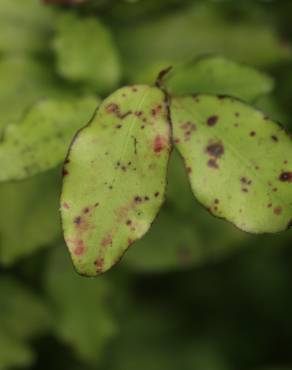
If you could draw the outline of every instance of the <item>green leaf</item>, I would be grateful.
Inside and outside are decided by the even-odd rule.
[[[60,229],[58,213],[59,191],[60,184],[58,172],[52,171],[18,183],[9,183],[1,184],[0,189],[0,200],[2,207],[2,211],[0,215],[0,263],[6,265],[10,265],[17,260],[29,255],[37,250],[43,248],[56,239],[60,234]]]
[[[255,20],[244,20],[225,16],[210,1],[203,4],[195,4],[182,10],[156,17],[152,17],[149,21],[133,23],[117,29],[116,35],[122,58],[126,76],[131,83],[139,83],[138,76],[144,68],[148,68],[152,65],[157,65],[161,62],[167,62],[164,68],[171,64],[176,64],[204,54],[214,54],[221,55],[239,62],[259,66],[265,66],[285,60],[291,60],[291,47],[283,44],[276,31],[274,24],[267,22],[265,17]]]
[[[198,230],[185,220],[180,213],[166,209],[162,209],[159,214],[156,221],[144,238],[138,241],[136,248],[130,249],[125,259],[125,263],[132,267],[136,271],[141,272],[166,271],[184,269],[193,266],[198,260],[202,259],[203,252],[202,243],[197,232]]]
[[[230,221],[243,230],[254,233],[277,232],[286,229],[291,224],[292,214],[292,169],[291,165],[292,151],[292,140],[281,127],[269,119],[262,113],[247,105],[233,98],[202,95],[195,97],[173,98],[171,106],[174,138],[177,148],[183,157],[190,179],[193,192],[196,197],[212,214]]]
[[[53,44],[57,59],[57,67],[60,74],[64,77],[75,82],[85,83],[99,93],[107,92],[117,87],[120,76],[120,67],[118,54],[110,33],[106,27],[97,19],[92,17],[80,18],[72,14],[65,14],[58,19],[57,32]]]
[[[35,356],[32,350],[27,343],[20,341],[16,338],[12,337],[9,333],[4,333],[0,332],[0,370],[4,370],[9,369],[16,367],[28,367],[33,364]]]
[[[45,277],[45,284],[47,293],[51,301],[54,318],[54,331],[58,337],[71,347],[78,356],[84,361],[96,365],[101,358],[108,343],[116,333],[116,325],[109,302],[110,294],[110,286],[104,278],[97,280],[85,279],[77,275],[73,269],[69,257],[64,253],[65,249],[60,247],[54,250],[49,260]]]
[[[0,78],[1,82],[0,89],[0,129],[12,121],[13,122],[19,119],[26,109],[36,101],[42,98],[49,97],[56,97],[68,95],[68,90],[63,86],[61,82],[57,80],[52,71],[44,64],[38,62],[34,59],[26,56],[10,56],[0,59]]]
[[[272,95],[267,95],[257,99],[255,103],[255,107],[263,111],[267,114],[268,114],[270,118],[276,121],[283,123],[288,129],[289,127],[288,123],[290,123],[290,116],[286,109],[284,109],[276,98]]]
[[[1,0],[0,15],[0,52],[8,53],[39,52],[46,51],[48,41],[51,35],[52,28],[53,14],[52,8],[43,6],[40,1],[32,0]]]
[[[170,129],[164,95],[159,89],[146,86],[133,86],[119,89],[103,102],[89,126],[80,131],[73,143],[66,163],[61,202],[61,209],[65,239],[78,272],[87,275],[94,276],[107,270],[117,262],[132,242],[142,237],[148,230],[164,199],[167,166],[170,149]]]
[[[0,181],[15,180],[23,179],[52,168],[56,166],[63,161],[66,155],[67,149],[76,131],[86,124],[92,116],[98,103],[97,99],[93,97],[86,97],[67,100],[62,99],[56,100],[52,99],[39,102],[30,109],[18,124],[11,124],[6,127],[3,135],[5,136],[0,144],[0,166],[2,169],[0,176]]]
[[[172,94],[181,95],[185,95],[197,93],[204,94],[215,94],[230,95],[251,102],[260,96],[271,92],[273,88],[273,80],[265,74],[258,71],[254,68],[237,63],[222,57],[215,57],[202,58],[197,61],[182,65],[173,69],[166,78],[165,85],[168,91]]]
[[[23,285],[11,278],[2,276],[0,280],[0,293],[2,298],[0,304],[0,325],[1,329],[0,338],[0,369],[6,369],[16,366],[30,366],[34,359],[34,354],[28,342],[28,340],[40,335],[48,329],[51,323],[51,319],[50,314],[47,308],[38,297]]]

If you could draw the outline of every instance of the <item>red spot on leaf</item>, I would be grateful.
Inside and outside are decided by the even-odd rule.
[[[75,246],[73,251],[75,255],[79,256],[83,254],[85,250],[85,248],[83,240],[77,240],[74,242]]]
[[[154,141],[153,148],[155,153],[160,153],[165,147],[167,142],[165,138],[159,135],[157,135]]]

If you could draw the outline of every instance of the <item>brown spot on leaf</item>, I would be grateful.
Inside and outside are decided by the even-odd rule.
[[[220,158],[224,153],[224,148],[222,144],[223,143],[217,142],[215,143],[209,144],[206,148],[206,152],[211,156],[216,158]]]
[[[282,213],[282,208],[281,207],[277,207],[275,208],[274,209],[274,214],[279,215]]]
[[[77,225],[80,225],[81,223],[81,217],[79,216],[75,218],[73,222]]]
[[[186,122],[181,124],[180,127],[184,132],[184,139],[185,141],[189,141],[192,133],[196,130],[196,125],[193,123],[189,121]]]
[[[142,202],[142,198],[139,196],[135,196],[134,198],[134,202],[137,203],[141,203]]]
[[[220,168],[219,167],[215,159],[210,159],[207,163],[208,167],[216,169]]]
[[[279,180],[283,182],[292,182],[292,172],[282,172],[279,177]]]
[[[162,105],[160,104],[159,104],[158,105],[151,109],[151,114],[154,118],[162,109]]]
[[[107,105],[106,108],[106,112],[109,113],[115,113],[119,111],[119,106],[115,103],[111,103]]]
[[[110,245],[112,242],[112,237],[109,235],[106,236],[106,237],[102,239],[101,244],[101,245],[105,247],[106,246]]]
[[[103,271],[104,263],[104,259],[105,258],[99,257],[94,263],[97,269],[97,272],[99,272]]]
[[[251,131],[250,134],[251,138],[252,137],[256,136],[256,132],[255,131]]]
[[[218,116],[216,115],[212,115],[214,116],[210,116],[207,120],[207,125],[212,127],[213,126],[217,123],[218,119]]]
[[[276,135],[272,135],[271,138],[274,142],[278,142],[278,137]]]

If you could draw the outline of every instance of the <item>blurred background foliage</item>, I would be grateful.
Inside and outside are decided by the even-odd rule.
[[[21,181],[0,184],[1,213],[0,221],[0,369],[111,370],[292,370],[292,230],[276,235],[253,236],[245,234],[223,221],[214,218],[193,199],[180,158],[174,153],[169,169],[169,181],[167,201],[148,235],[131,248],[119,265],[102,277],[91,279],[78,276],[72,266],[62,239],[58,207],[62,170],[45,163],[42,172]],[[152,83],[160,70],[172,64],[178,72],[169,78],[169,89],[177,94],[202,92],[234,95],[261,109],[292,131],[292,1],[217,0],[0,0],[0,121],[1,139],[5,138],[7,127],[21,125],[26,114],[44,97],[56,104],[60,100],[70,102],[79,99],[102,98],[119,86],[132,83]],[[73,135],[69,126],[65,142]],[[58,147],[62,156],[66,147]],[[35,122],[39,133],[41,122]]]

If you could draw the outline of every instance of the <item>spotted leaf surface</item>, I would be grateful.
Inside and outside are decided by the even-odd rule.
[[[98,100],[94,97],[88,97],[79,99],[61,100],[50,99],[39,102],[31,108],[18,124],[12,124],[8,125],[5,131],[3,140],[0,144],[0,164],[1,168],[0,181],[15,180],[23,179],[52,168],[59,164],[64,160],[68,146],[77,130],[86,125],[92,116],[98,104]]]
[[[196,198],[216,216],[229,220],[241,229],[253,233],[276,232],[286,229],[292,222],[292,141],[290,136],[277,124],[269,119],[261,112],[233,98],[202,95],[194,97],[173,98],[171,105],[171,113],[173,124],[174,140],[179,151],[183,157],[190,180],[192,189]]]
[[[61,199],[61,210],[65,239],[78,272],[92,277],[107,270],[116,263],[131,244],[146,233],[155,217],[164,199],[167,166],[170,150],[170,128],[168,120],[168,112],[163,92],[159,89],[146,86],[134,86],[119,89],[102,103],[91,123],[76,136],[65,164],[64,171],[63,193]]]

